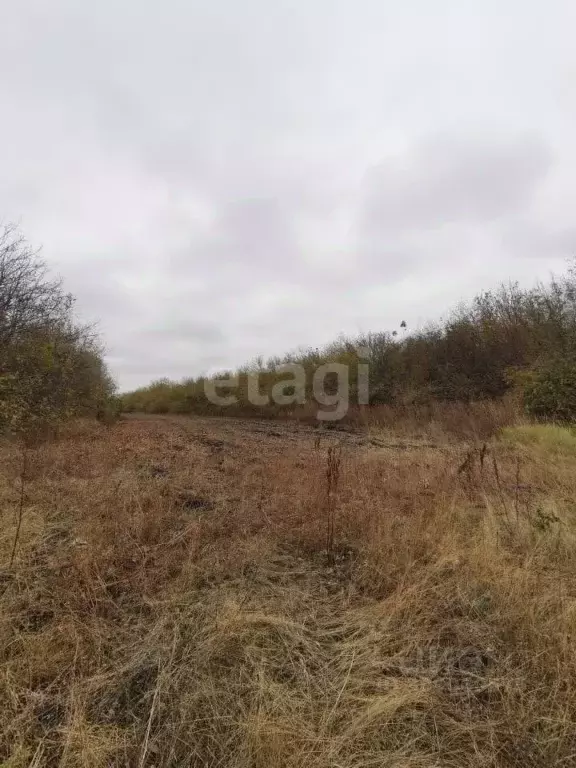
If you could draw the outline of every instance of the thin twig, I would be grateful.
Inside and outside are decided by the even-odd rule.
[[[496,479],[499,496],[509,529],[510,529],[511,525],[510,518],[503,491],[497,462],[495,454],[492,457],[494,474]]]
[[[341,446],[336,447],[328,447],[326,475],[327,480],[326,501],[327,516],[326,543],[326,549],[329,560],[333,561],[333,556],[335,529],[336,494],[340,472],[341,454]]]
[[[514,500],[515,511],[516,521],[517,528],[519,524],[519,501],[520,479],[520,456],[517,456],[516,469],[515,497]]]
[[[22,469],[20,477],[20,495],[17,522],[14,540],[11,554],[9,567],[12,569],[19,540],[23,518],[25,498],[25,486],[28,457],[28,450],[26,445],[24,443],[22,450]]]

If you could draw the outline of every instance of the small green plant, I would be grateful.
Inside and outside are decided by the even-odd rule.
[[[552,513],[546,512],[542,507],[538,507],[532,522],[536,529],[544,533],[549,531],[553,525],[561,522],[559,517]]]

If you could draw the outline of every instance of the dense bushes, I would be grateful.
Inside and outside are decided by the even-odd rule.
[[[535,415],[567,419],[572,412],[571,393],[576,376],[569,377],[566,368],[550,367],[546,361],[576,359],[576,276],[572,268],[566,276],[530,290],[521,290],[517,284],[505,285],[496,291],[480,293],[471,303],[459,307],[443,322],[418,331],[383,332],[353,339],[341,339],[322,350],[306,350],[264,363],[260,361],[238,372],[237,404],[225,408],[225,413],[271,415],[292,410],[293,406],[270,405],[255,407],[247,396],[250,373],[257,373],[261,393],[270,393],[274,385],[284,377],[275,370],[277,364],[299,362],[306,370],[306,401],[310,400],[313,374],[323,362],[347,363],[350,377],[350,402],[358,401],[358,364],[369,362],[370,404],[421,405],[434,401],[468,402],[499,398],[518,384],[518,372],[532,372],[531,384],[523,379],[520,390],[526,385],[525,402],[529,411]],[[218,412],[223,410],[208,401],[204,393],[204,378],[174,382],[161,380],[122,397],[125,410],[156,412]]]
[[[554,359],[533,370],[526,373],[521,380],[521,390],[526,411],[531,415],[539,419],[549,419],[559,422],[570,422],[576,420],[576,359]]]
[[[7,227],[0,232],[0,433],[30,434],[56,425],[65,418],[77,415],[104,416],[109,409],[114,386],[105,366],[97,339],[92,330],[78,323],[73,315],[74,299],[64,291],[60,282],[50,278],[45,264],[13,227]]]

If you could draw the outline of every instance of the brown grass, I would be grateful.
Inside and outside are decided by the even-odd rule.
[[[504,438],[483,443],[485,428],[464,429],[466,441],[438,425],[394,432],[387,424],[353,432],[318,431],[296,424],[161,417],[123,421],[111,429],[83,424],[56,442],[29,451],[24,482],[23,520],[13,565],[9,568],[21,495],[22,457],[16,445],[1,447],[0,620],[0,766],[108,767],[227,766],[234,768],[336,768],[539,767],[576,766],[576,456],[569,439],[554,439],[553,460],[546,442],[508,428]],[[326,456],[338,456],[337,482]]]

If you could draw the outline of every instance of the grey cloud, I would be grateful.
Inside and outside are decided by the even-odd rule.
[[[247,198],[229,201],[221,206],[209,228],[190,238],[190,242],[171,257],[171,266],[174,279],[184,283],[189,276],[193,283],[197,274],[201,273],[204,286],[197,293],[208,295],[211,307],[215,309],[221,301],[239,295],[246,298],[246,288],[250,289],[263,283],[294,282],[302,272],[303,250],[294,225],[298,218],[297,210],[287,208],[276,198]]]
[[[146,355],[144,350],[135,350],[130,357],[125,358],[114,356],[108,356],[109,364],[116,369],[122,371],[120,386],[121,391],[129,391],[162,378],[178,381],[188,378],[193,374],[196,376],[201,374],[223,369],[226,367],[227,356],[214,356],[208,355],[189,357],[183,356],[180,350],[173,350],[173,356],[160,357],[156,355],[151,359]]]
[[[522,258],[576,258],[576,226],[555,227],[551,222],[549,225],[523,218],[518,221],[508,222],[502,232],[503,241],[511,252]]]
[[[167,339],[205,344],[216,345],[222,344],[226,339],[224,329],[218,325],[191,318],[182,317],[170,320],[148,330],[144,329],[141,333],[142,340],[155,343]]]
[[[267,269],[272,265],[281,271],[299,258],[299,249],[292,223],[293,213],[284,211],[278,201],[273,199],[246,199],[234,201],[224,207],[215,225],[222,257],[229,264],[236,264],[240,266],[254,265],[258,269]]]
[[[105,317],[109,319],[127,316],[138,308],[134,299],[130,297],[120,276],[113,271],[113,266],[104,259],[88,258],[82,262],[70,264],[56,264],[59,273],[63,276],[65,289],[74,294],[77,300],[77,307],[87,320]]]
[[[108,356],[109,363],[114,369],[123,372],[119,384],[124,391],[146,384],[154,379],[167,377],[174,380],[178,380],[222,369],[229,365],[229,352],[225,345],[219,346],[209,341],[185,342],[172,338],[163,338],[161,342],[147,334],[142,332],[127,333],[120,341],[109,349]]]
[[[165,375],[179,377],[308,344],[317,345],[340,333],[395,326],[399,314],[420,316],[474,288],[476,276],[491,281],[509,273],[528,279],[537,275],[536,263],[514,258],[521,251],[539,253],[546,266],[573,243],[570,216],[552,218],[538,197],[544,183],[557,187],[555,155],[569,177],[576,166],[566,115],[556,103],[554,88],[576,67],[571,25],[564,23],[568,0],[550,0],[545,9],[511,0],[508,15],[495,0],[487,0],[478,14],[446,2],[440,12],[422,0],[407,5],[360,0],[357,6],[338,0],[244,0],[167,0],[166,4],[120,0],[83,4],[70,0],[7,0],[2,10],[3,44],[0,48],[0,146],[5,150],[0,185],[0,218],[17,218],[78,296],[79,310],[89,318],[100,317],[112,368],[125,388]],[[524,135],[529,125],[536,139]]]
[[[368,237],[419,229],[427,229],[454,223],[468,222],[475,223],[489,222],[514,213],[530,204],[535,189],[552,167],[551,151],[542,140],[522,137],[488,139],[484,137],[466,138],[455,135],[428,139],[405,155],[385,161],[368,173],[365,186],[365,202],[361,225],[363,231]]]

